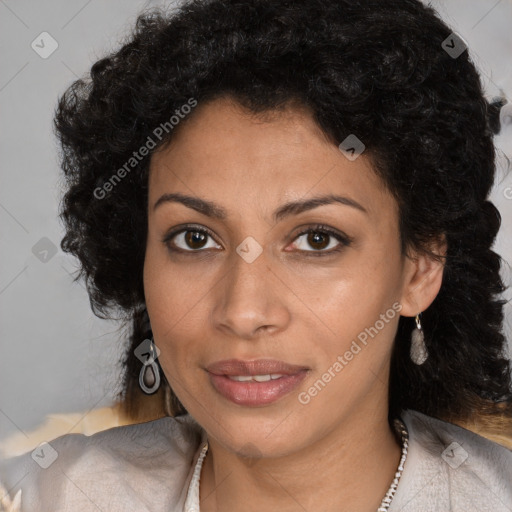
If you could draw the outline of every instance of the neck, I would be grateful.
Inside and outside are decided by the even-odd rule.
[[[393,479],[401,457],[401,446],[388,422],[387,409],[379,414],[365,412],[363,420],[354,414],[315,444],[305,449],[280,458],[243,459],[222,447],[214,439],[209,440],[209,449],[202,468],[200,490],[201,512],[221,512],[275,510],[283,512],[295,512],[307,510],[321,510],[327,512],[354,511],[376,512]]]

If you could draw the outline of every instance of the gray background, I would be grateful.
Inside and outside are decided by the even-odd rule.
[[[0,69],[0,149],[2,157],[0,200],[1,252],[0,281],[0,439],[18,430],[30,430],[39,424],[48,413],[85,411],[110,404],[118,388],[121,345],[118,325],[93,317],[83,285],[72,281],[71,273],[76,269],[76,260],[60,251],[59,244],[64,232],[56,216],[61,190],[56,144],[51,125],[56,99],[71,82],[88,71],[91,65],[107,51],[117,47],[141,10],[162,3],[131,0],[45,0],[0,0],[0,41],[3,59]],[[446,2],[431,2],[450,25],[468,42],[471,54],[481,73],[488,97],[498,95],[500,88],[512,102],[512,0],[450,0]],[[495,248],[508,262],[512,262],[512,173],[505,175],[506,155],[512,160],[512,119],[495,142],[501,151],[500,173],[491,198],[503,215],[503,225]],[[41,32],[48,32],[59,46],[48,58],[43,58],[30,46],[34,40],[39,52],[48,52],[53,42]],[[512,310],[507,306],[506,331],[510,340]],[[506,283],[512,282],[510,268],[503,268]]]

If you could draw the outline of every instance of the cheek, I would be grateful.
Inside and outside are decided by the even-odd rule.
[[[319,314],[319,320],[311,325],[306,337],[316,341],[314,348],[318,362],[317,370],[321,373],[331,366],[339,356],[344,356],[343,364],[351,363],[354,369],[359,368],[378,368],[385,361],[392,344],[399,316],[397,311],[399,304],[390,297],[385,289],[379,289],[363,290],[357,281],[352,281],[348,283],[341,283],[336,286],[331,284],[329,291],[330,300]]]
[[[332,325],[337,333],[341,326],[345,334],[354,334],[353,329],[374,321],[392,305],[400,295],[401,268],[399,254],[390,247],[388,251],[374,243],[374,246],[353,252],[336,265],[321,273],[306,273],[295,276],[294,291],[308,309],[317,314],[319,321],[323,320],[327,326]]]
[[[204,286],[204,275],[200,280],[194,270],[194,265],[177,265],[173,263],[165,244],[159,240],[158,236],[150,230],[148,236],[143,273],[145,298],[152,325],[159,331],[165,330],[169,331],[192,309],[200,297],[195,290],[200,286]]]
[[[355,366],[377,367],[384,363],[390,351],[398,323],[401,306],[398,301],[400,297],[400,259],[398,251],[394,255],[392,247],[387,251],[376,248],[372,251],[359,252],[349,262],[347,258],[343,271],[331,275],[329,279],[324,279],[320,286],[315,289],[309,288],[310,302],[319,320],[317,324],[319,331],[329,335],[322,337],[322,342],[319,347],[328,360],[324,364],[332,364],[338,356],[347,353],[347,359],[357,359]],[[359,357],[359,353],[364,353],[365,357]]]
[[[144,284],[145,298],[155,342],[161,352],[159,359],[168,379],[174,375],[176,381],[185,370],[193,367],[197,368],[198,354],[204,353],[204,345],[208,338],[205,332],[208,313],[205,308],[208,291],[212,286],[203,272],[198,279],[198,273],[193,264],[188,267],[170,264],[168,253],[157,246],[149,236],[144,267]]]

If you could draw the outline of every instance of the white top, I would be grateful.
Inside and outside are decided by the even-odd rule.
[[[21,490],[21,512],[199,512],[199,478],[207,440],[206,433],[189,414],[175,418],[168,417],[140,424],[116,427],[88,436],[81,434],[66,434],[33,451],[0,463],[0,479],[12,499]],[[403,473],[389,510],[393,512],[512,512],[512,451],[463,428],[408,410],[401,416],[409,432],[409,450]],[[1,512],[9,510],[8,505],[0,506]]]

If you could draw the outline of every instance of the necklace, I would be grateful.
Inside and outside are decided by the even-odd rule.
[[[401,434],[402,454],[397,471],[391,485],[382,501],[380,506],[376,512],[384,512],[388,510],[397,489],[398,484],[404,468],[404,464],[408,453],[408,442],[409,438],[407,429],[404,423],[400,419],[395,419],[394,424],[396,430]]]
[[[396,431],[401,435],[402,453],[401,458],[393,480],[377,511],[378,512],[384,512],[388,510],[397,489],[399,481],[403,471],[408,451],[409,437],[407,429],[404,423],[399,419],[395,419],[394,424]],[[198,485],[202,462],[208,450],[208,442],[206,442],[201,451],[201,453],[194,471],[194,476],[193,480],[197,482]],[[199,492],[197,488],[195,492],[196,495],[193,500],[197,502],[197,508],[193,508],[187,509],[193,512],[199,509]]]

